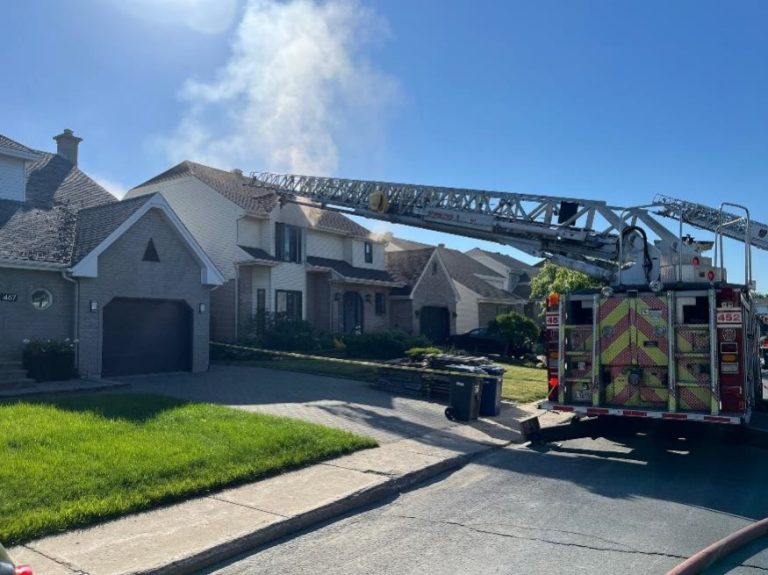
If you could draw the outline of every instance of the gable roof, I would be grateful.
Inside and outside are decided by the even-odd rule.
[[[342,278],[346,280],[372,282],[391,284],[396,283],[387,271],[374,269],[354,267],[346,261],[317,257],[313,256],[309,256],[305,259],[310,266],[330,269]]]
[[[401,288],[396,288],[391,291],[391,295],[410,295],[413,289],[421,276],[436,247],[428,247],[422,249],[385,252],[386,267],[393,279],[403,284]]]
[[[518,296],[497,287],[478,276],[503,278],[504,277],[464,253],[441,246],[410,250],[392,251],[386,253],[387,268],[395,279],[406,285],[392,291],[392,295],[410,295],[429,262],[434,252],[441,259],[448,274],[451,279],[463,285],[483,298],[505,300],[517,300]]]
[[[117,203],[117,199],[66,159],[58,155],[42,152],[35,152],[38,159],[26,165],[26,202],[0,200],[0,258],[14,262],[66,265],[70,263],[75,244],[75,232],[79,210],[85,208],[105,204]]]
[[[125,206],[118,205],[102,206],[89,210],[83,210],[86,229],[93,229],[93,233],[83,232],[82,236],[90,248],[79,261],[72,266],[72,275],[78,277],[98,277],[99,255],[106,250],[152,208],[162,211],[172,227],[187,245],[200,265],[201,283],[208,285],[221,285],[225,279],[161,194],[157,193],[148,196],[125,201]],[[89,224],[96,224],[105,228],[91,228]]]
[[[385,236],[385,239],[388,243],[387,249],[391,251],[406,250],[416,250],[434,247],[427,244],[401,238],[395,237],[390,234]]]
[[[484,255],[498,262],[512,270],[523,272],[526,272],[530,275],[535,275],[538,271],[535,265],[527,264],[511,256],[497,252],[492,252],[478,248],[475,248],[465,253],[471,257],[474,255]]]
[[[194,176],[220,194],[248,212],[266,217],[279,201],[274,191],[266,188],[251,186],[251,179],[240,172],[222,170],[194,162],[185,160],[166,171],[146,181],[135,188],[145,187],[162,182],[190,176]]]
[[[100,244],[113,232],[149,200],[153,196],[141,196],[136,198],[84,209],[78,213],[74,247],[70,264],[75,265]]]
[[[186,160],[166,171],[144,182],[132,189],[148,187],[163,182],[190,176],[195,177],[224,197],[250,213],[260,216],[266,216],[278,205],[280,197],[272,188],[253,186],[251,178],[246,176],[240,171],[227,171]],[[367,229],[340,213],[302,204],[301,208],[314,228],[362,237],[367,237],[371,234]]]

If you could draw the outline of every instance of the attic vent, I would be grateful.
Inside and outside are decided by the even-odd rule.
[[[155,247],[154,243],[152,239],[150,239],[144,252],[143,261],[159,262],[159,256]]]

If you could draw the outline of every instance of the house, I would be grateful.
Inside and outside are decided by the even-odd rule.
[[[485,266],[502,275],[505,279],[502,285],[504,289],[518,296],[526,301],[524,308],[525,315],[539,322],[540,316],[540,303],[531,300],[531,281],[539,272],[541,268],[537,265],[530,265],[506,254],[474,248],[465,253]]]
[[[368,230],[342,214],[322,209],[301,201],[284,201],[272,190],[255,185],[239,170],[225,171],[186,160],[132,189],[126,197],[135,198],[159,192],[174,209],[223,274],[226,282],[211,294],[211,338],[216,341],[234,341],[249,331],[255,319],[271,314],[310,322],[316,330],[326,333],[368,332],[388,329],[390,321],[387,300],[390,290],[398,285],[385,270],[384,240],[372,236]]]
[[[79,139],[69,129],[55,137],[58,152],[54,154],[31,149],[5,136],[0,136],[0,360],[19,361],[25,339],[66,339],[76,341],[76,361],[81,377],[91,377],[180,370],[202,371],[208,368],[208,311],[210,290],[224,279],[162,196],[156,194],[120,202],[77,167]]]
[[[499,314],[513,310],[522,311],[526,301],[503,288],[505,277],[460,251],[449,249],[442,244],[435,247],[390,237],[386,252],[387,268],[394,279],[402,282],[403,287],[393,289],[390,299],[391,327],[411,333],[424,334],[437,344],[445,341],[449,335],[464,332],[486,325]]]

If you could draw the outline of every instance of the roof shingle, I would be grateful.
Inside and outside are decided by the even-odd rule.
[[[390,274],[383,270],[354,267],[346,261],[311,256],[307,256],[306,260],[309,265],[318,267],[329,268],[344,278],[348,279],[392,283],[395,281]]]

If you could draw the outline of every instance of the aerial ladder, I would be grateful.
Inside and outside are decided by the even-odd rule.
[[[599,279],[603,287],[548,298],[546,311],[548,400],[542,407],[581,415],[664,419],[729,424],[748,423],[754,405],[763,397],[757,348],[759,332],[753,310],[750,247],[768,249],[767,226],[751,222],[747,208],[726,204],[745,213],[738,217],[723,208],[717,210],[667,197],[657,197],[652,204],[634,207],[611,206],[605,202],[576,198],[275,173],[252,173],[251,186],[276,190],[284,200],[359,216],[497,242]],[[728,284],[722,249],[723,236],[745,242],[745,282]],[[715,232],[715,242],[697,241],[682,232],[682,223]],[[653,215],[676,218],[680,224],[679,234],[671,231]],[[715,261],[702,254],[715,246]]]

